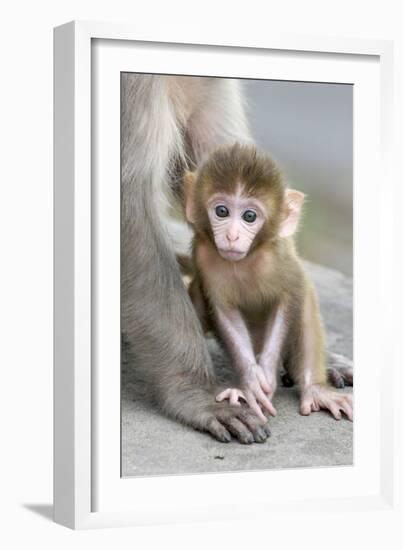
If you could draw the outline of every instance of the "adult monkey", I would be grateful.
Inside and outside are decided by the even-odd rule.
[[[122,277],[122,332],[130,348],[130,354],[138,379],[146,383],[148,395],[166,414],[197,429],[209,432],[220,441],[229,441],[229,432],[241,441],[264,441],[270,433],[250,409],[215,402],[214,371],[199,322],[182,281],[172,243],[162,222],[169,192],[179,182],[185,169],[193,169],[218,145],[251,141],[238,82],[230,79],[126,74],[122,75],[121,149],[122,193],[121,221],[122,227],[121,269]]]

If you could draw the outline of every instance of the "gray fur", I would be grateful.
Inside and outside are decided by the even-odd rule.
[[[122,79],[122,219],[121,265],[122,281],[122,333],[129,349],[130,367],[136,370],[138,380],[144,384],[148,395],[166,414],[198,429],[208,431],[222,441],[228,441],[231,433],[242,442],[261,441],[263,437],[257,421],[245,416],[245,411],[215,402],[215,375],[200,325],[182,281],[172,245],[162,222],[169,199],[169,183],[177,176],[178,165],[182,171],[190,165],[194,166],[218,144],[250,140],[237,83],[229,80],[193,78],[180,79],[164,76],[123,74]]]

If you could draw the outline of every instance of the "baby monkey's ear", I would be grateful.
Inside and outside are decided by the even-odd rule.
[[[304,193],[291,189],[287,189],[285,195],[283,208],[284,216],[283,220],[280,225],[279,234],[280,237],[288,237],[294,234],[297,228],[303,203],[305,197]]]
[[[195,172],[186,171],[183,178],[184,184],[184,192],[185,212],[186,218],[189,223],[194,223],[195,219],[195,214],[194,191],[194,186],[196,178]]]

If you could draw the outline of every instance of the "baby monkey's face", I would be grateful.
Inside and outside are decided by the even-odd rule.
[[[216,247],[221,257],[229,261],[235,262],[241,260],[246,257],[256,236],[259,232],[264,224],[267,216],[265,207],[259,200],[243,194],[240,190],[237,194],[230,194],[218,193],[211,196],[207,204],[207,211],[213,234]]]

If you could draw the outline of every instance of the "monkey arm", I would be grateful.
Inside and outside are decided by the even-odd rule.
[[[267,393],[271,398],[276,390],[276,375],[288,327],[286,319],[286,306],[281,302],[277,307],[273,315],[268,319],[265,330],[263,344],[259,360],[259,364],[263,369],[267,382],[270,387]]]
[[[239,311],[235,309],[227,310],[219,308],[215,308],[215,318],[219,332],[225,343],[233,361],[239,372],[242,376],[248,367],[252,367],[256,364],[256,360],[251,339],[245,323]]]
[[[270,389],[265,378],[263,370],[257,363],[253,349],[253,345],[246,325],[239,311],[235,309],[230,309],[226,310],[215,307],[215,318],[218,331],[240,376],[241,380],[242,391],[234,389],[226,389],[217,396],[218,401],[229,398],[233,405],[237,403],[239,397],[244,398],[249,405],[262,420],[265,418],[261,410],[260,405],[264,407],[271,415],[276,416],[276,411],[272,404],[264,393]]]

